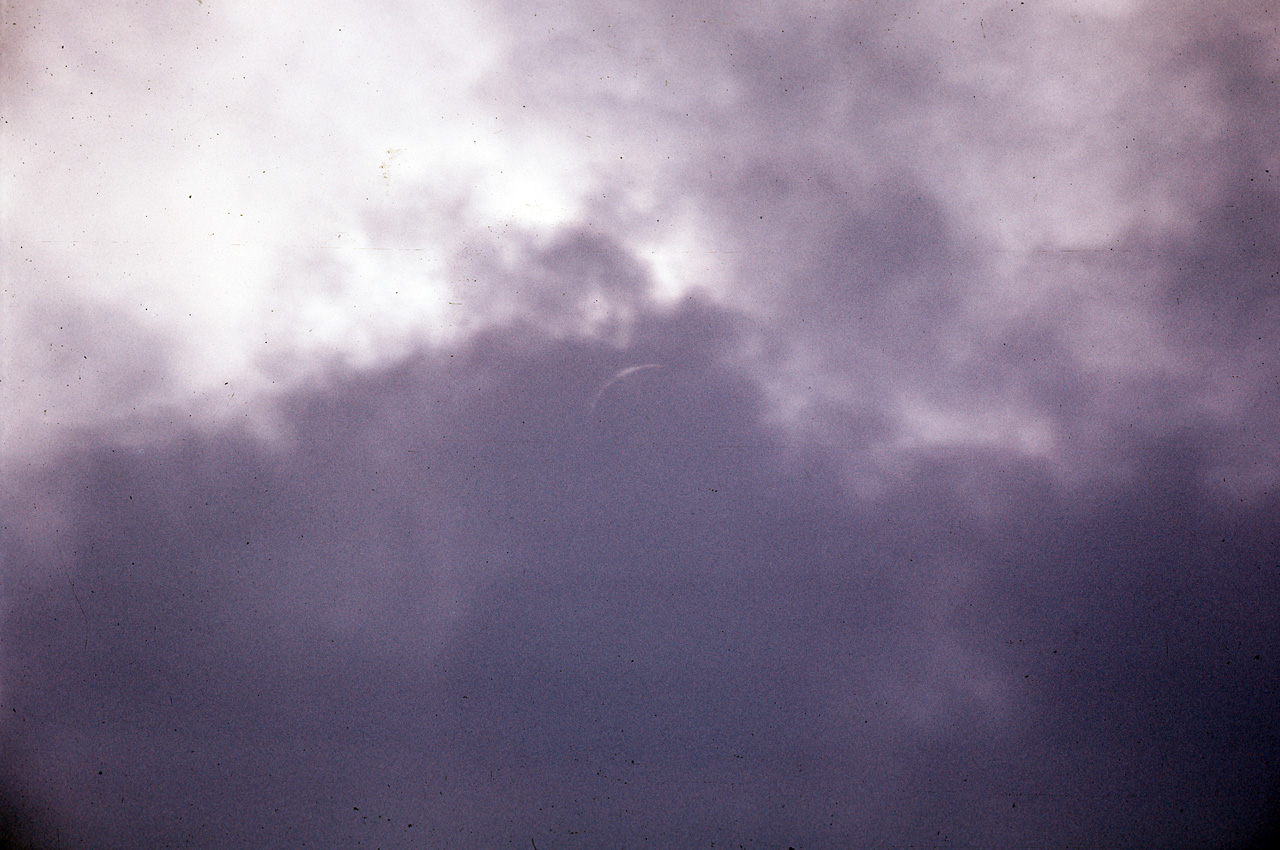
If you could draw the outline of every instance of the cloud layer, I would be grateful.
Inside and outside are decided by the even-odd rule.
[[[1242,847],[1274,828],[1277,528],[1278,40],[1274,12],[1256,3],[826,4],[398,4],[258,7],[207,2],[5,6],[3,521],[0,835],[18,846],[599,846]]]

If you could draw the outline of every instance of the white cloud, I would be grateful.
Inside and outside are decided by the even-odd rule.
[[[1058,370],[1091,380],[1186,379],[1198,373],[1162,314],[1161,283],[1138,255],[1116,258],[1195,231],[1198,212],[1218,194],[1226,167],[1212,153],[1233,128],[1212,69],[1180,58],[1198,36],[1178,23],[1199,13],[1178,7],[1167,21],[1141,2],[1067,2],[1031,7],[894,7],[779,3],[715,16],[661,3],[589,6],[438,4],[275,4],[115,5],[42,12],[18,5],[7,148],[10,349],[49,345],[31,313],[101,309],[124,334],[147,333],[150,343],[118,368],[164,376],[107,418],[183,409],[219,419],[244,416],[260,393],[301,382],[335,360],[366,368],[501,322],[542,322],[553,335],[596,334],[622,344],[635,301],[592,283],[565,295],[538,257],[572,232],[588,232],[631,253],[645,277],[651,304],[672,305],[695,291],[729,306],[760,326],[756,368],[786,421],[831,406],[898,422],[883,446],[983,443],[1039,457],[1064,444],[1061,424],[1046,406],[1043,367],[999,358],[1010,338],[1034,330],[1059,356]],[[5,393],[12,453],[50,410],[69,428],[103,420],[104,396],[72,388],[59,366],[10,353]],[[1256,29],[1257,11],[1242,11],[1235,24]],[[237,403],[227,408],[221,388],[235,384]]]

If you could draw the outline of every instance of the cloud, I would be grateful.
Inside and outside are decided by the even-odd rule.
[[[262,19],[233,4],[164,12],[140,6],[115,14],[113,29],[94,32],[16,8],[15,113],[13,200],[33,213],[10,223],[10,237],[58,253],[58,268],[20,269],[24,289],[44,288],[58,271],[90,303],[106,304],[159,331],[182,366],[142,406],[199,407],[199,421],[254,416],[259,399],[315,379],[332,356],[367,366],[391,362],[422,344],[450,344],[486,328],[520,322],[621,340],[641,301],[701,292],[754,316],[762,331],[761,378],[777,392],[778,418],[800,428],[829,405],[893,420],[895,435],[876,452],[921,446],[995,444],[1076,468],[1080,455],[1106,451],[1095,402],[1081,424],[1059,414],[1084,392],[1125,416],[1147,387],[1211,381],[1166,312],[1168,240],[1188,245],[1249,160],[1265,175],[1269,40],[1262,11],[1247,5],[1217,19],[1178,7],[1161,18],[1146,4],[1059,4],[974,11],[776,3],[751,11],[678,9],[654,2],[632,6],[439,8],[428,14],[392,5],[372,12],[343,7],[311,26],[301,14]],[[95,405],[49,387],[42,389],[69,422],[97,420]],[[1154,418],[1187,415],[1185,399],[1149,406]],[[1234,417],[1243,402],[1218,397],[1203,406]],[[229,411],[219,387],[237,386]]]
[[[1205,845],[1250,840],[1274,785],[1275,366],[1275,30],[1260,4],[1041,3],[1015,7],[774,3],[742,8],[654,3],[291,7],[103,4],[62,14],[19,3],[6,7],[6,256],[3,475],[3,829],[25,842],[491,846],[633,844],[1016,846]]]
[[[1135,480],[1085,495],[1060,488],[1046,471],[1001,451],[942,454],[877,499],[851,497],[839,469],[815,456],[799,464],[761,419],[765,398],[725,355],[735,350],[724,311],[705,306],[644,319],[634,347],[485,335],[447,363],[427,354],[385,371],[335,376],[329,389],[292,397],[288,449],[263,450],[250,435],[212,440],[193,432],[141,454],[108,444],[88,445],[45,474],[65,486],[59,555],[20,539],[8,545],[6,705],[26,787],[66,834],[109,841],[276,841],[295,834],[325,846],[361,838],[407,847],[420,837],[460,845],[540,839],[585,847],[610,835],[743,842],[939,841],[1009,847],[1055,834],[1079,843],[1172,841],[1247,825],[1266,777],[1277,627],[1266,600],[1276,554],[1272,503],[1224,512],[1200,485],[1200,449],[1134,439]],[[618,365],[661,348],[671,362],[581,420],[580,409]],[[115,799],[153,814],[121,818]],[[84,599],[87,633],[69,587]]]

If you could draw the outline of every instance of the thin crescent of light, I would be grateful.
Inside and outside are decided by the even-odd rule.
[[[658,368],[662,368],[661,364],[653,363],[647,363],[623,368],[616,373],[597,390],[592,399],[588,407],[588,411],[594,411],[598,403],[604,394],[610,387],[629,376],[637,372],[649,369]]]

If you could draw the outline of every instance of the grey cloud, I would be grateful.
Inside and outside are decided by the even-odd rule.
[[[261,238],[281,317],[263,321],[251,297],[222,317],[264,338],[228,336],[227,349],[281,386],[244,407],[273,428],[261,434],[137,379],[140,358],[175,383],[185,376],[172,321],[158,339],[116,348],[136,327],[111,296],[101,313],[55,288],[21,301],[18,339],[43,343],[64,315],[79,330],[64,349],[20,349],[21,376],[68,384],[79,352],[107,363],[100,393],[82,396],[82,419],[144,403],[146,435],[86,426],[42,456],[19,452],[5,500],[0,833],[34,845],[350,846],[741,846],[1248,846],[1274,828],[1276,678],[1275,545],[1273,34],[1255,5],[1227,14],[1124,3],[965,11],[775,4],[744,11],[651,4],[484,8],[497,58],[455,93],[462,135],[428,134],[441,162],[381,178],[382,151],[429,124],[340,125],[314,149],[344,182],[313,243],[267,227]],[[564,178],[547,197],[588,193],[570,217],[513,213],[547,174]],[[449,144],[493,146],[454,187]],[[664,293],[663,250],[703,267]],[[382,117],[343,87],[320,112]],[[598,393],[620,369],[662,364]],[[291,113],[272,127],[309,128],[310,117]],[[362,41],[319,42],[350,58]],[[289,77],[300,92],[328,75]],[[55,278],[53,260],[23,288]],[[314,319],[333,339],[309,344]],[[565,157],[533,175],[548,149]],[[373,58],[359,82],[380,80]]]
[[[1257,8],[1216,19],[1179,6],[1167,21],[1142,5],[973,10],[945,17],[930,10],[777,6],[753,14],[707,9],[697,15],[655,4],[618,12],[605,4],[584,9],[577,19],[553,16],[547,40],[533,32],[512,58],[520,98],[542,94],[546,108],[569,116],[579,107],[600,123],[613,118],[652,135],[633,178],[697,200],[718,243],[729,247],[730,301],[754,308],[779,351],[799,351],[814,367],[803,383],[832,389],[835,399],[795,387],[811,409],[853,395],[875,413],[898,419],[898,435],[934,426],[898,409],[905,397],[965,440],[986,439],[1007,426],[999,443],[1051,454],[1063,467],[1115,464],[1112,430],[1166,421],[1173,427],[1205,417],[1203,354],[1186,341],[1199,332],[1167,312],[1163,298],[1188,286],[1201,294],[1244,285],[1264,300],[1270,241],[1261,230],[1272,218],[1263,194],[1239,210],[1240,231],[1221,236],[1221,246],[1252,245],[1257,269],[1224,269],[1214,250],[1191,247],[1209,235],[1210,219],[1238,206],[1228,193],[1241,167],[1261,172],[1268,148],[1268,44]],[[592,75],[564,57],[564,38],[592,57]],[[642,63],[652,34],[664,33],[664,48]],[[1257,318],[1254,343],[1271,338],[1269,319]],[[1244,416],[1238,400],[1214,405]],[[1216,321],[1204,315],[1193,326],[1209,330]],[[608,98],[626,80],[629,97]],[[662,164],[655,179],[644,155]],[[1211,269],[1222,284],[1202,284]],[[1171,255],[1183,271],[1165,267]]]
[[[1206,843],[1249,828],[1266,782],[1277,630],[1266,600],[1277,558],[1271,504],[1223,513],[1199,483],[1201,433],[1172,446],[1134,437],[1135,479],[1094,494],[1063,491],[1045,471],[998,451],[935,453],[876,499],[850,497],[835,466],[796,461],[762,424],[763,398],[732,359],[735,316],[700,306],[644,318],[631,348],[492,333],[453,353],[425,353],[381,374],[352,374],[291,404],[294,444],[265,451],[244,437],[186,438],[143,455],[92,445],[47,474],[73,481],[75,524],[62,531],[62,553],[89,620],[87,635],[60,566],[20,542],[9,545],[6,613],[8,746],[21,753],[19,777],[70,841],[312,842],[455,846],[723,841],[751,846],[814,846],[863,841],[988,846]],[[594,387],[622,364],[658,357],[681,368],[652,371],[581,419]]]
[[[154,403],[171,395],[175,378],[168,338],[154,326],[142,304],[131,310],[109,303],[95,303],[82,297],[82,291],[92,285],[74,262],[64,262],[57,249],[46,245],[14,244],[10,263],[9,290],[5,299],[5,334],[0,392],[5,404],[6,466],[25,455],[30,459],[55,450],[72,435],[107,426],[123,436],[166,425],[156,421]]]

